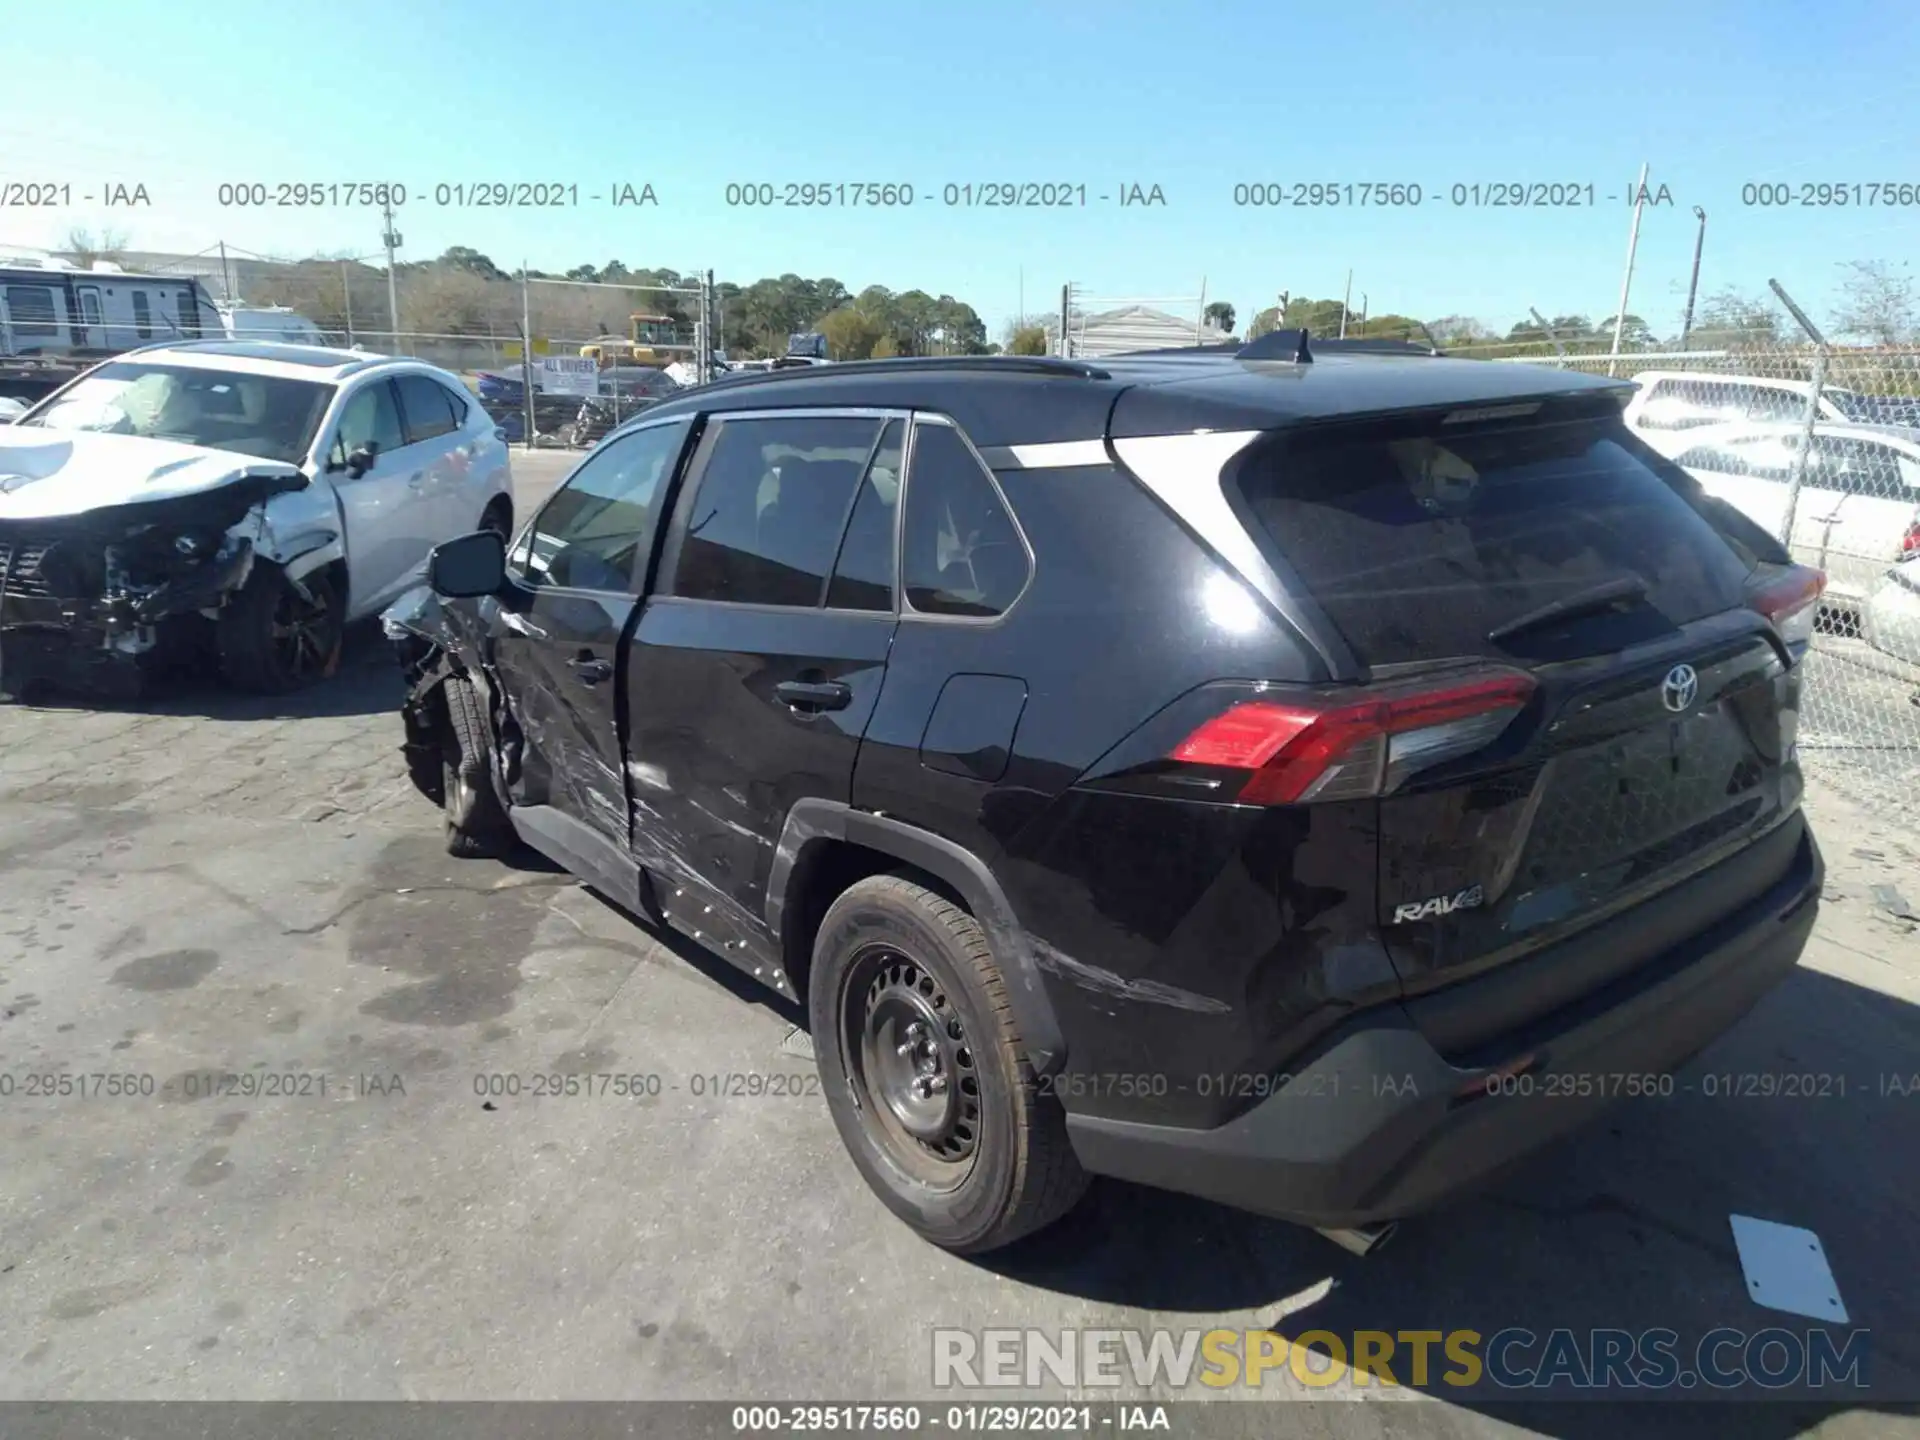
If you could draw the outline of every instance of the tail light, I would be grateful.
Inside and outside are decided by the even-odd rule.
[[[1358,798],[1389,793],[1418,771],[1476,751],[1494,740],[1526,705],[1535,687],[1530,676],[1500,669],[1416,687],[1393,685],[1295,695],[1278,692],[1243,701],[1203,722],[1168,754],[1172,761],[1248,772],[1234,799],[1243,804],[1271,805]]]
[[[1809,567],[1796,565],[1750,592],[1747,603],[1770,620],[1783,641],[1796,654],[1810,642],[1813,636],[1819,600],[1826,587],[1827,578],[1824,572]]]

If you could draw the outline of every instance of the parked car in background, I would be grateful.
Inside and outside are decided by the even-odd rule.
[[[1819,910],[1823,863],[1803,812],[1794,723],[1819,576],[1628,433],[1617,381],[1336,343],[1282,330],[1231,354],[885,360],[726,378],[660,404],[595,449],[517,536],[452,539],[385,621],[407,671],[403,742],[415,785],[442,807],[453,854],[485,854],[520,840],[788,999],[806,1002],[822,1093],[854,1164],[884,1204],[922,1236],[961,1253],[1002,1247],[1069,1211],[1094,1172],[1187,1192],[1330,1230],[1355,1249],[1594,1115],[1631,1075],[1661,1084],[1793,969]]]
[[[1813,389],[1810,382],[1774,377],[1649,370],[1632,377],[1638,388],[1625,410],[1627,425],[1656,450],[1672,459],[1691,446],[1695,438],[1690,432],[1729,423],[1804,422],[1806,405]],[[1920,398],[1876,396],[1830,384],[1822,389],[1818,422],[1920,427]]]
[[[524,403],[526,382],[526,366],[514,365],[507,368],[481,372],[476,379],[476,393],[483,402],[490,405]]]
[[[1838,424],[1816,425],[1795,506],[1789,549],[1796,560],[1827,572],[1826,606],[1845,612],[1855,611],[1866,592],[1893,563],[1920,550],[1920,430]],[[1699,481],[1706,491],[1727,501],[1772,535],[1779,536],[1786,516],[1793,461],[1805,437],[1801,424],[1734,425],[1695,432],[1693,444],[1678,455],[1675,462]]]
[[[220,306],[219,313],[228,338],[237,340],[266,341],[313,345],[326,345],[326,337],[312,320],[289,307],[275,306]]]
[[[451,374],[415,361],[277,344],[204,341],[139,349],[94,367],[0,430],[0,682],[11,695],[36,681],[135,694],[153,662],[209,649],[232,684],[261,692],[291,691],[331,672],[346,622],[375,612],[416,582],[435,543],[481,525],[506,534],[514,516],[507,449],[486,415]]]
[[[1920,666],[1920,553],[1915,553],[1891,568],[1868,592],[1861,608],[1861,636],[1870,644],[1888,654],[1915,666]]]
[[[683,386],[663,368],[640,366],[613,366],[600,371],[599,395],[626,400],[661,400],[678,392]]]

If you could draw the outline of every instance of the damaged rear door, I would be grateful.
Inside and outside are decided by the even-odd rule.
[[[881,687],[896,623],[894,536],[906,415],[864,409],[737,413],[711,419],[694,451],[662,549],[661,574],[631,643],[629,743],[637,859],[668,882],[659,898],[666,917],[736,961],[758,966],[770,940],[764,909],[775,849],[794,803],[813,797],[848,803],[859,749]]]
[[[578,467],[521,534],[508,559],[509,585],[495,613],[493,656],[515,731],[507,747],[511,796],[515,808],[549,807],[567,822],[582,824],[626,854],[630,839],[630,815],[621,755],[622,638],[643,594],[660,501],[687,437],[689,422],[682,417],[610,439]]]

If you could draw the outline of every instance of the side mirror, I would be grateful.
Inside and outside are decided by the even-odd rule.
[[[346,461],[346,470],[349,476],[356,479],[362,476],[374,466],[378,457],[378,441],[368,441],[350,452]]]
[[[482,597],[499,593],[506,584],[505,539],[495,530],[482,530],[441,543],[430,552],[427,570],[428,585],[438,595],[449,598]]]

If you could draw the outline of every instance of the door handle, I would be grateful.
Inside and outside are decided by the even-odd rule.
[[[581,683],[587,685],[599,684],[612,676],[614,667],[611,661],[584,654],[570,662],[576,679]]]
[[[775,685],[775,694],[781,701],[794,708],[815,711],[839,710],[847,707],[852,701],[852,689],[841,681],[815,682],[788,680]]]

